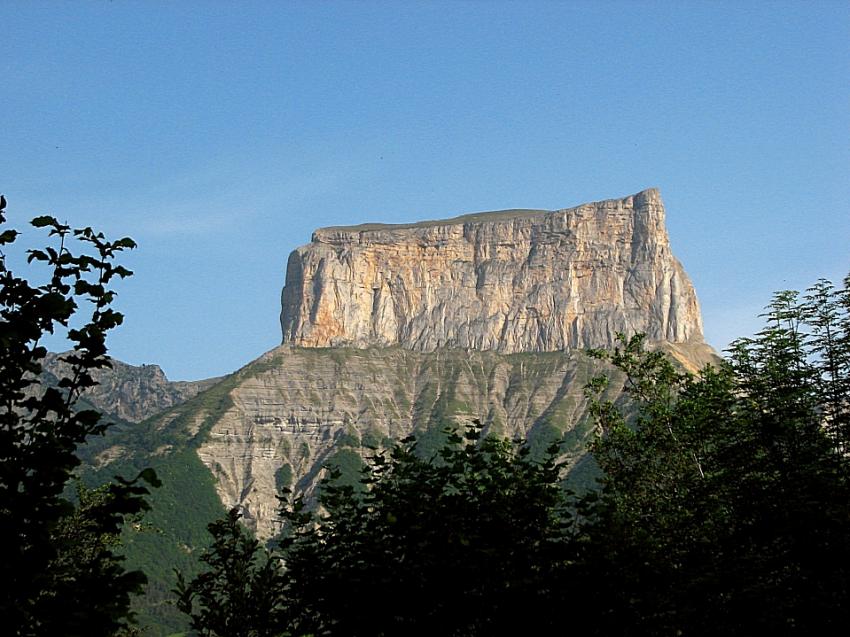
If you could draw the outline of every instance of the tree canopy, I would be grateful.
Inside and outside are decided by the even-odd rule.
[[[80,486],[75,497],[66,490],[80,462],[75,451],[89,436],[102,434],[108,426],[96,411],[80,408],[80,395],[95,383],[91,371],[110,365],[106,355],[105,334],[122,323],[122,315],[109,307],[116,296],[110,285],[113,279],[129,276],[132,272],[113,262],[119,252],[136,246],[128,237],[112,242],[90,228],[73,230],[48,215],[33,219],[32,226],[48,230],[57,245],[28,250],[28,261],[46,265],[47,281],[39,286],[14,274],[8,266],[5,253],[0,252],[0,543],[5,549],[0,565],[0,610],[4,631],[12,635],[112,635],[130,622],[130,595],[140,590],[146,578],[139,572],[127,572],[113,548],[125,519],[145,509],[146,484],[157,486],[156,474],[147,469],[131,480],[119,479],[92,491]],[[41,338],[59,328],[66,329],[73,348],[62,357],[69,367],[54,386],[46,386],[41,375],[46,351]],[[0,195],[0,248],[14,242],[21,233],[5,227],[5,198]],[[90,310],[83,319],[79,302],[87,302]],[[69,247],[75,242],[83,250],[75,255]]]
[[[551,618],[545,612],[553,603],[551,582],[566,559],[571,521],[554,447],[542,461],[534,461],[525,443],[481,436],[481,425],[472,425],[463,433],[448,429],[445,443],[432,457],[420,457],[415,438],[408,438],[387,453],[374,455],[368,462],[361,479],[362,490],[335,483],[333,474],[323,484],[320,500],[325,513],[312,519],[294,518],[291,534],[282,544],[298,625],[313,633],[360,635],[432,634],[452,635],[491,634],[510,627],[545,630]]]
[[[338,470],[330,472],[321,485],[321,513],[305,507],[303,501],[284,502],[285,531],[273,553],[258,550],[252,561],[243,550],[250,546],[233,534],[237,511],[210,528],[217,541],[203,557],[212,569],[189,584],[178,584],[180,603],[203,633],[225,636],[294,634],[305,635],[493,634],[512,625],[517,631],[534,625],[541,630],[553,627],[546,611],[555,599],[550,583],[567,556],[570,517],[553,448],[543,461],[533,461],[525,444],[481,436],[481,425],[473,425],[463,433],[447,429],[445,443],[433,456],[422,458],[413,437],[367,459],[358,485],[341,482]],[[276,582],[279,605],[278,626],[268,626],[263,615],[242,612],[239,630],[207,619],[225,605],[222,598],[252,608],[269,590],[253,583],[261,571],[265,582]],[[231,558],[238,553],[247,557],[237,567]],[[224,528],[233,541],[219,544]],[[254,578],[236,575],[247,571],[254,571]]]
[[[660,353],[644,351],[642,337],[624,338],[613,353],[596,353],[627,373],[627,390],[635,402],[637,413],[622,413],[609,403],[595,403],[601,434],[591,449],[603,473],[601,491],[581,502],[583,554],[576,573],[595,593],[586,600],[603,634],[835,634],[845,629],[850,613],[846,601],[850,586],[850,470],[847,457],[848,367],[847,293],[821,280],[802,300],[795,292],[778,292],[765,313],[766,327],[754,337],[735,342],[726,361],[695,376],[680,373]],[[597,378],[593,390],[605,383]]]

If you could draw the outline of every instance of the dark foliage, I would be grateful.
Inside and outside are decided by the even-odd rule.
[[[541,462],[533,461],[525,444],[481,436],[477,425],[461,435],[449,430],[446,443],[431,459],[419,457],[414,439],[405,440],[386,455],[379,454],[370,459],[362,475],[363,491],[327,480],[320,501],[326,513],[317,519],[288,516],[296,531],[283,544],[295,621],[299,633],[338,635],[481,635],[513,630],[535,631],[551,628],[551,609],[555,593],[552,585],[566,559],[569,517],[553,448]]]
[[[178,572],[176,591],[178,608],[191,617],[191,625],[200,635],[226,637],[270,637],[281,634],[286,624],[282,593],[284,586],[282,568],[278,559],[261,550],[258,541],[250,537],[239,521],[241,515],[237,509],[231,509],[226,517],[208,525],[214,542],[200,558],[209,568],[188,583]]]
[[[556,608],[570,545],[566,540],[572,523],[552,448],[542,461],[534,461],[525,444],[481,436],[480,425],[470,427],[463,435],[446,429],[445,444],[433,455],[424,459],[412,437],[367,460],[357,486],[340,479],[339,469],[332,469],[321,486],[321,514],[306,510],[301,501],[284,506],[285,532],[272,555],[240,532],[235,511],[209,528],[216,540],[203,559],[209,566],[207,573],[177,587],[181,608],[192,616],[194,627],[205,635],[482,635],[553,630],[561,617],[550,610]]]
[[[847,304],[841,306],[843,292],[823,294],[827,286],[820,284],[818,294],[801,303],[791,291],[777,294],[766,315],[768,326],[754,338],[737,341],[721,369],[706,368],[698,377],[678,373],[661,354],[644,351],[641,338],[622,339],[622,346],[606,357],[628,375],[627,388],[639,411],[632,424],[610,404],[596,403],[594,408],[603,433],[592,450],[604,474],[602,491],[584,500],[583,556],[574,573],[595,593],[586,600],[600,634],[663,635],[837,634],[845,630],[850,614],[846,601],[850,588],[850,470],[846,456],[847,380],[850,375],[845,356]],[[826,302],[833,304],[831,317],[825,318]]]
[[[79,489],[76,504],[62,494],[80,462],[75,451],[88,437],[102,434],[108,426],[96,411],[79,408],[81,393],[94,384],[91,371],[108,365],[105,342],[107,332],[122,323],[122,315],[109,307],[116,293],[108,288],[113,278],[129,276],[132,272],[112,262],[117,253],[136,245],[126,238],[111,242],[89,228],[74,230],[45,215],[32,220],[33,227],[47,229],[59,246],[28,251],[28,261],[45,264],[50,280],[39,287],[10,272],[4,254],[0,253],[0,475],[0,543],[5,549],[0,565],[0,614],[5,635],[109,635],[128,623],[130,595],[139,591],[145,580],[140,572],[126,572],[112,548],[125,519],[145,509],[146,485],[158,485],[153,471],[142,471],[134,480],[118,480],[93,491]],[[39,340],[58,326],[66,327],[74,348],[63,357],[70,370],[52,387],[41,384],[42,362],[47,352]],[[79,327],[72,320],[80,321],[78,301],[89,301],[92,311]],[[14,242],[19,233],[11,229],[0,232],[0,246]],[[74,240],[92,252],[73,255],[67,245]],[[0,196],[0,226],[5,223],[5,199]]]

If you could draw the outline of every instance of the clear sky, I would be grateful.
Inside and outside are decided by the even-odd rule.
[[[13,226],[44,212],[140,243],[126,262],[137,274],[120,288],[118,304],[128,319],[111,337],[111,354],[132,364],[159,363],[172,379],[193,379],[231,372],[280,342],[279,300],[288,252],[309,240],[314,227],[372,221],[403,222],[505,208],[560,208],[659,187],[666,202],[672,247],[697,286],[708,339],[717,349],[758,326],[755,316],[778,288],[804,288],[821,276],[838,280],[850,271],[850,10],[849,2],[354,2],[38,2],[6,0],[0,4],[0,184]]]

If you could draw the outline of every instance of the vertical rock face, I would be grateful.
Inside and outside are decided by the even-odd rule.
[[[625,198],[592,203],[557,211],[512,210],[409,225],[370,225],[319,229],[314,234],[311,243],[294,251],[289,258],[281,315],[283,342],[303,347],[392,346],[423,352],[443,348],[458,348],[516,353],[609,346],[617,332],[646,333],[650,341],[702,342],[702,327],[697,299],[690,280],[671,251],[665,225],[665,211],[658,190],[652,189]]]

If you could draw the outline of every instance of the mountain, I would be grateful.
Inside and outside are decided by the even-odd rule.
[[[282,344],[213,388],[221,397],[215,401],[191,400],[153,419],[148,428],[156,439],[194,439],[198,456],[214,477],[217,494],[225,506],[242,505],[246,522],[265,538],[276,531],[277,490],[284,485],[311,496],[324,465],[333,462],[353,475],[365,450],[411,434],[477,419],[493,432],[540,441],[565,440],[565,462],[577,462],[591,433],[582,386],[602,367],[583,353],[585,347],[611,347],[617,332],[645,332],[652,346],[663,348],[691,370],[713,360],[714,353],[703,341],[700,313],[694,287],[670,249],[662,200],[654,188],[632,196],[555,211],[511,210],[408,225],[368,225],[320,229],[289,257],[282,299]],[[101,459],[120,456],[112,449]]]
[[[612,347],[618,332],[647,334],[649,346],[669,353],[683,368],[693,370],[718,359],[704,340],[697,297],[687,275],[670,250],[661,195],[654,188],[632,196],[553,211],[510,210],[407,225],[367,225],[320,229],[289,257],[282,297],[282,345],[208,387],[169,384],[156,368],[143,368],[110,383],[122,397],[113,401],[106,386],[102,404],[134,418],[173,400],[174,405],[134,426],[121,426],[86,451],[100,477],[153,465],[164,479],[151,516],[161,533],[127,537],[129,564],[153,569],[151,593],[141,609],[145,621],[176,629],[181,621],[162,603],[171,585],[170,567],[190,568],[204,539],[204,523],[224,507],[241,506],[246,523],[263,539],[277,532],[277,493],[284,485],[312,498],[325,466],[336,466],[347,481],[356,479],[362,456],[411,434],[418,436],[422,454],[435,446],[445,425],[480,420],[488,432],[527,439],[535,453],[560,440],[565,464],[579,481],[587,442],[594,434],[582,388],[599,372],[612,376],[607,398],[620,397],[624,379],[605,364],[584,354],[585,347]],[[145,407],[128,407],[134,396],[146,396]]]
[[[110,359],[111,367],[93,371],[92,375],[98,384],[86,391],[84,396],[86,403],[113,420],[135,423],[183,402],[219,382],[221,378],[214,378],[197,381],[169,381],[160,367],[156,365],[133,366],[116,359]],[[61,361],[62,354],[49,353],[43,363],[45,381],[49,384],[54,384],[57,377],[68,374],[69,365]]]

